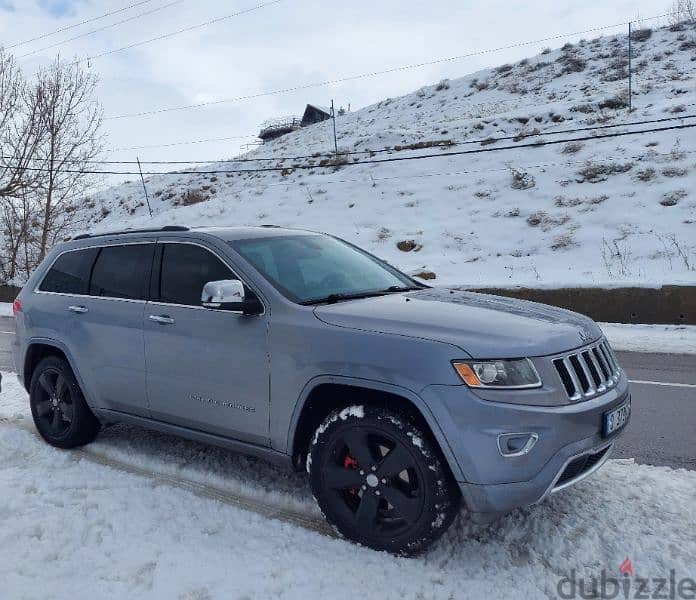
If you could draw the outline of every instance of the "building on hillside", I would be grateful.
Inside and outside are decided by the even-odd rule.
[[[276,139],[282,136],[297,130],[301,127],[301,118],[298,116],[288,116],[269,120],[263,123],[258,137],[265,142]]]
[[[304,127],[327,120],[331,118],[331,110],[330,108],[317,105],[308,104],[304,112],[301,122],[301,126]]]
[[[258,137],[264,142],[270,141],[302,128],[327,120],[331,118],[331,109],[317,105],[309,104],[308,103],[302,117],[296,116],[289,116],[269,120],[263,123]]]

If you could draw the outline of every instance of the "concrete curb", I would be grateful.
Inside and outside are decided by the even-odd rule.
[[[617,323],[696,325],[696,286],[664,286],[657,288],[627,287],[615,288],[571,288],[549,289],[515,288],[459,288],[473,291],[523,299],[553,305],[584,314],[597,321]]]

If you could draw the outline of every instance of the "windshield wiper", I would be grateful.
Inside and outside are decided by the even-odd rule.
[[[402,292],[419,290],[424,289],[424,286],[391,286],[382,291],[386,292]]]
[[[383,291],[368,291],[370,292],[346,293],[336,293],[330,294],[324,297],[309,300],[301,302],[302,305],[308,305],[324,303],[334,303],[345,300],[357,299],[378,296],[387,293]]]
[[[368,291],[352,293],[333,293],[321,298],[313,299],[301,302],[302,305],[309,305],[325,303],[330,304],[346,300],[358,299],[386,295],[390,293],[394,293],[417,290],[423,288],[412,286],[411,287],[391,286],[390,287],[382,290]]]

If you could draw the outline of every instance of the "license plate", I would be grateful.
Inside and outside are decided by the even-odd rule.
[[[625,426],[629,419],[631,410],[630,397],[629,400],[620,406],[603,414],[603,436],[606,437],[612,434]]]

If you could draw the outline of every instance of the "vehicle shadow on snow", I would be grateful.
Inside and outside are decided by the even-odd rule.
[[[249,498],[262,498],[278,503],[284,508],[288,508],[315,515],[320,514],[311,495],[305,473],[292,471],[255,457],[251,457],[221,448],[170,435],[123,424],[117,424],[104,429],[90,447],[92,451],[155,471],[186,478],[202,484],[208,484]]]
[[[683,524],[696,520],[696,506],[691,500],[696,493],[696,474],[664,468],[635,465],[632,460],[610,460],[598,473],[586,481],[553,496],[538,505],[516,510],[487,525],[473,524],[464,508],[449,530],[431,549],[417,560],[443,571],[456,570],[459,575],[479,579],[495,572],[497,577],[508,577],[507,572],[528,571],[530,577],[543,577],[550,584],[574,570],[578,576],[598,576],[603,568],[615,575],[619,563],[627,556],[641,557],[644,566],[654,570],[655,576],[688,561],[696,552],[696,544]],[[92,448],[95,452],[155,471],[182,477],[309,515],[321,516],[310,492],[306,476],[271,464],[263,460],[172,436],[125,425],[115,425],[104,430]]]

